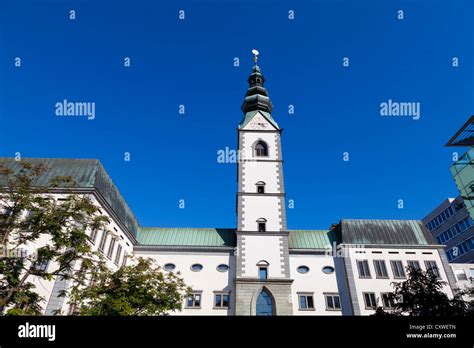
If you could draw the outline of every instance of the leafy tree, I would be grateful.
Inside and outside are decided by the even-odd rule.
[[[22,162],[20,170],[15,173],[9,168],[0,166],[0,201],[0,286],[0,314],[17,315],[34,315],[41,314],[40,302],[45,301],[35,291],[35,286],[29,281],[33,275],[40,279],[50,280],[59,277],[73,282],[84,275],[77,270],[79,264],[92,266],[100,261],[101,256],[91,250],[87,232],[96,229],[105,229],[109,219],[99,213],[98,208],[87,195],[67,194],[63,200],[58,200],[48,193],[48,188],[34,186],[35,180],[47,170],[46,166]],[[57,176],[51,180],[49,188],[66,190],[75,187],[73,178]],[[51,266],[46,268],[47,263]]]
[[[386,311],[381,307],[377,308],[375,315],[379,316],[388,315],[430,316],[454,316],[472,314],[472,304],[465,302],[462,298],[463,292],[458,291],[452,300],[441,290],[448,283],[440,280],[431,270],[426,272],[419,269],[408,267],[407,269],[408,277],[407,281],[391,283],[395,290],[388,295],[388,299],[394,304],[393,310]]]
[[[78,308],[76,314],[90,316],[131,316],[167,315],[171,311],[181,310],[183,300],[189,291],[179,273],[164,273],[159,266],[155,266],[152,259],[139,258],[128,266],[112,271],[103,265],[92,274],[93,280],[89,285],[79,284],[72,289],[70,298],[72,303]]]

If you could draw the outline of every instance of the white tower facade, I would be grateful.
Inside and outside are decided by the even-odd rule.
[[[236,315],[285,315],[292,314],[291,295],[291,286],[286,218],[281,141],[281,130],[271,115],[273,106],[264,85],[265,80],[257,64],[248,79],[249,86],[242,109],[245,115],[238,128],[238,146],[240,157],[238,168],[237,212],[238,218],[237,228],[236,295]]]

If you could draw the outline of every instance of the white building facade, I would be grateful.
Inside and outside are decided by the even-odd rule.
[[[420,220],[342,220],[330,230],[287,230],[281,130],[272,116],[273,107],[264,85],[265,79],[256,64],[248,80],[249,86],[242,108],[244,115],[238,127],[238,146],[240,157],[238,164],[237,211],[237,223],[235,228],[174,228],[142,227],[98,160],[60,159],[22,159],[46,165],[50,169],[38,185],[46,185],[47,179],[59,175],[75,177],[78,187],[72,191],[91,195],[103,214],[112,219],[109,229],[115,231],[114,236],[99,234],[91,237],[91,243],[108,258],[112,270],[126,263],[127,255],[153,258],[167,272],[181,272],[186,284],[193,289],[193,294],[183,302],[183,310],[170,314],[185,315],[371,315],[377,306],[390,307],[383,294],[393,291],[391,283],[406,280],[406,269],[409,265],[434,272],[448,284],[443,289],[451,298],[456,287],[456,280],[446,258],[442,245],[436,242]],[[68,285],[57,279],[49,282],[32,278],[38,292],[47,299],[44,309],[45,314],[50,314],[59,309],[65,314],[71,312],[67,299],[57,296]],[[19,163],[12,159],[2,158],[0,164],[15,170],[19,169]],[[52,192],[59,199],[68,192]]]

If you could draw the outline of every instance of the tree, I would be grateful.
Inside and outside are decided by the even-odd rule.
[[[73,282],[84,275],[78,269],[79,264],[86,265],[90,268],[101,260],[100,254],[92,251],[87,231],[98,229],[106,229],[109,219],[101,214],[98,208],[87,195],[67,194],[63,200],[58,200],[48,193],[49,188],[67,190],[73,188],[76,182],[70,177],[56,177],[51,180],[48,188],[35,186],[35,180],[47,170],[46,166],[22,162],[20,171],[15,172],[8,168],[0,166],[0,202],[0,280],[0,314],[19,315],[34,315],[41,314],[41,302],[45,300],[36,293],[34,284],[30,282],[31,276],[35,276],[41,279],[50,280],[59,277]]]
[[[93,280],[89,285],[79,284],[71,289],[70,301],[77,309],[76,314],[90,316],[122,316],[133,315],[137,316],[160,315],[166,315],[171,311],[181,310],[183,299],[188,295],[189,291],[179,273],[168,272],[164,274],[159,266],[155,266],[152,259],[139,258],[128,266],[112,271],[103,265],[92,274]]]
[[[395,290],[388,295],[388,299],[393,305],[393,310],[389,311],[385,311],[382,307],[377,308],[375,315],[379,316],[384,315],[434,316],[454,316],[472,314],[472,304],[465,302],[462,298],[463,292],[457,292],[453,299],[449,299],[442,289],[447,283],[441,280],[431,271],[426,272],[419,269],[408,267],[407,269],[408,277],[407,281],[391,283]]]

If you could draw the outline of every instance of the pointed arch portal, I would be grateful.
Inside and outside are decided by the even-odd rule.
[[[272,316],[274,312],[273,309],[273,300],[270,294],[264,289],[263,289],[258,296],[256,303],[256,315],[259,316]]]

